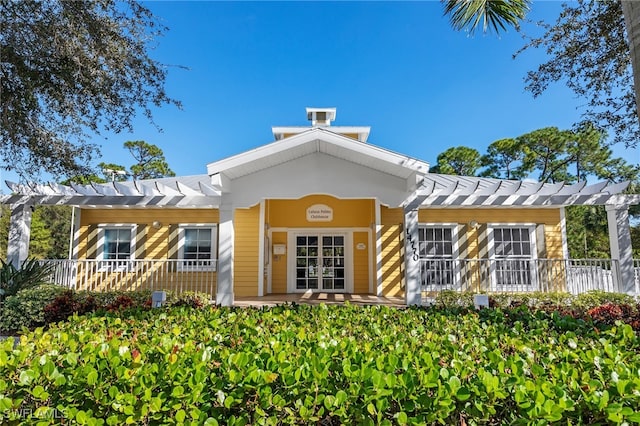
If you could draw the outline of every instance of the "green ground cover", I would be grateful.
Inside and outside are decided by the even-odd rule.
[[[622,323],[598,330],[590,322],[541,311],[530,312],[528,308],[473,310],[457,308],[401,309],[378,307],[293,305],[260,310],[210,307],[199,310],[183,307],[166,310],[134,310],[79,317],[25,334],[15,349],[12,341],[0,342],[0,424],[57,423],[64,417],[80,424],[448,424],[640,424],[640,339],[630,326]]]

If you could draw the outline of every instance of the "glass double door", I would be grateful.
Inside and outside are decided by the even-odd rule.
[[[328,291],[342,291],[346,290],[345,271],[345,234],[306,234],[295,236],[295,287],[297,291],[305,290]]]

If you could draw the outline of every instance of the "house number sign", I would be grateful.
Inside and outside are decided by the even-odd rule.
[[[406,232],[408,245],[410,246],[412,259],[417,262],[419,259],[419,255],[418,250],[412,237],[411,233],[409,229],[407,229]]]
[[[327,205],[321,204],[315,204],[306,209],[306,217],[307,221],[312,222],[329,222],[333,220],[333,209]]]

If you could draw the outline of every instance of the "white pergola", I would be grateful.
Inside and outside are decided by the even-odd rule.
[[[36,184],[21,184],[6,182],[13,194],[0,196],[0,203],[11,206],[11,219],[7,259],[18,266],[28,255],[32,207],[40,205],[64,205],[86,208],[215,208],[220,209],[218,289],[218,304],[233,304],[233,209],[241,204],[229,200],[228,183],[233,180],[222,170],[214,174],[140,181],[82,185]],[[546,184],[535,182],[515,181],[414,172],[407,177],[408,184],[412,179],[416,184],[407,186],[402,204],[391,207],[404,207],[406,231],[414,240],[418,239],[418,209],[438,208],[559,207],[574,205],[606,205],[612,259],[616,259],[620,266],[621,290],[630,293],[634,292],[634,274],[628,211],[629,205],[640,204],[640,195],[623,195],[628,183],[610,184],[605,182],[588,185],[584,182],[571,185],[562,183]],[[406,304],[420,304],[419,264],[406,259]],[[385,200],[384,196],[376,193],[376,185],[363,183],[363,196]],[[306,195],[291,192],[290,197]],[[396,163],[393,167],[404,166]]]
[[[611,258],[617,260],[620,266],[620,289],[629,294],[636,292],[628,211],[629,205],[640,204],[640,195],[627,195],[621,193],[628,187],[629,182],[613,184],[605,182],[588,185],[585,181],[574,184],[518,181],[433,174],[426,174],[418,187],[405,204],[405,221],[407,232],[414,240],[418,239],[418,223],[417,212],[418,208],[439,207],[472,208],[505,207],[562,207],[574,205],[605,205],[607,213]],[[407,282],[417,282],[420,273],[418,264],[406,260]],[[407,304],[418,304],[421,298],[420,287],[407,288]]]

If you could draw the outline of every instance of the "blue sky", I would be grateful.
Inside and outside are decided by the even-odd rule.
[[[464,145],[483,151],[491,142],[549,126],[569,128],[579,120],[581,101],[562,85],[555,85],[537,100],[524,90],[524,75],[545,60],[544,51],[528,51],[514,60],[512,56],[525,42],[514,29],[500,36],[455,32],[442,14],[441,2],[199,2],[151,2],[145,3],[169,28],[150,55],[163,63],[181,65],[189,68],[170,67],[166,88],[169,94],[183,103],[183,110],[168,105],[155,111],[155,120],[164,131],[160,133],[141,116],[133,133],[104,135],[93,140],[102,145],[102,161],[130,165],[133,161],[121,145],[128,140],[143,140],[161,146],[172,169],[179,175],[206,173],[206,164],[272,141],[271,126],[307,125],[304,107],[337,107],[336,125],[371,125],[370,143],[435,163],[437,155],[451,146]],[[529,19],[552,21],[560,14],[561,2],[535,1]],[[618,148],[616,153],[637,164],[639,153]],[[533,24],[524,24],[525,33],[539,32]],[[3,178],[12,178],[11,173],[3,173]]]

